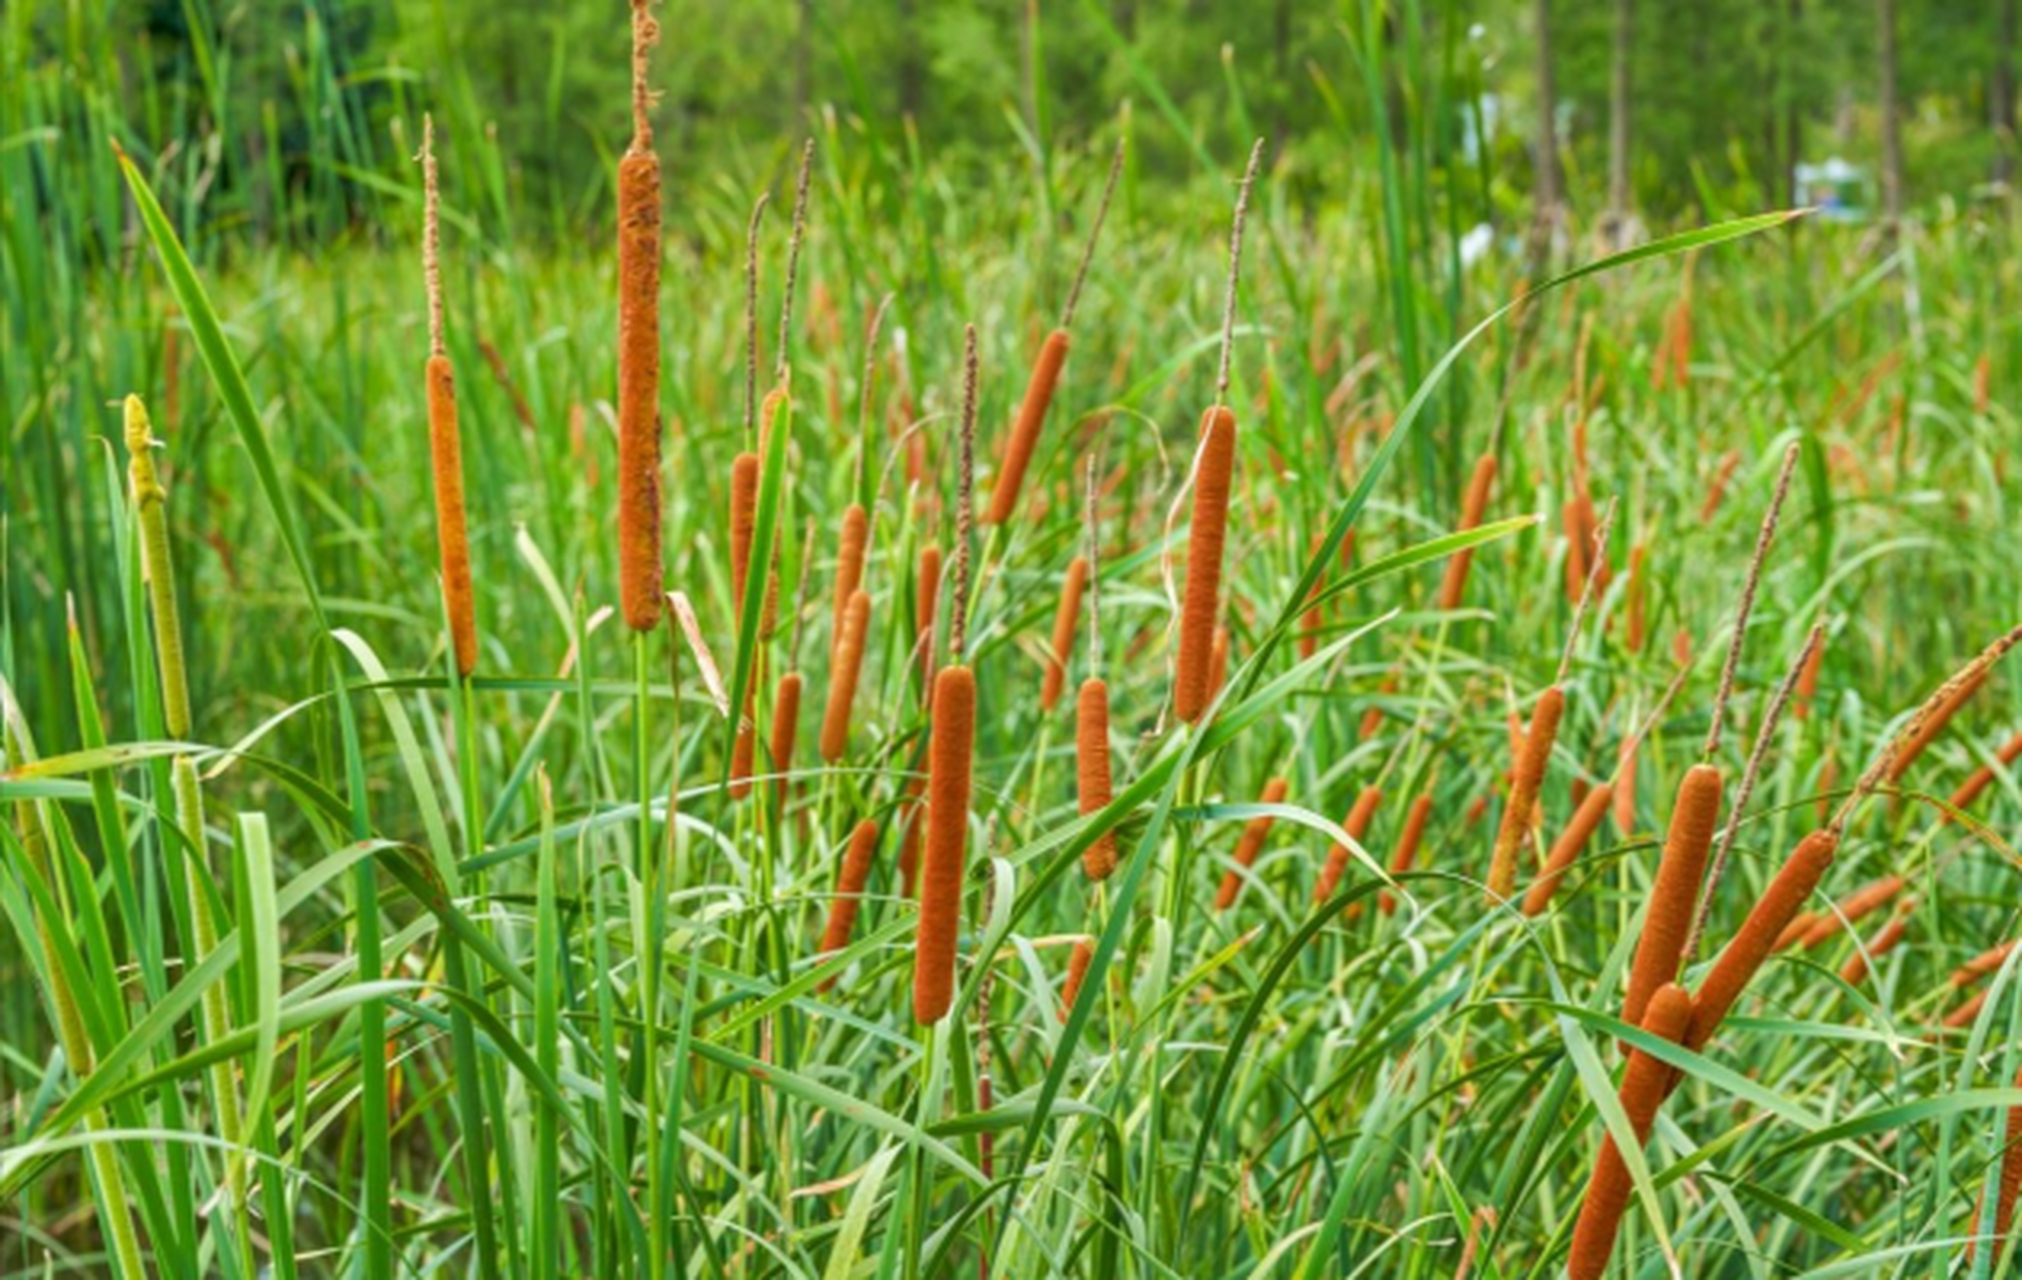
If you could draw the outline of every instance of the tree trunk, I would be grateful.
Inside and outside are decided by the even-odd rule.
[[[1991,176],[1994,182],[2005,186],[2013,179],[2015,154],[2015,105],[2016,91],[2013,55],[2017,32],[2018,0],[2000,0],[1993,69],[1989,92],[1990,126],[1994,134],[1995,150]]]
[[[1535,0],[1538,110],[1539,115],[1536,142],[1534,197],[1537,217],[1541,222],[1552,223],[1558,219],[1562,198],[1555,122],[1556,102],[1553,74],[1553,53],[1550,29],[1550,0]]]
[[[1895,0],[1876,0],[1878,40],[1882,145],[1882,170],[1881,179],[1884,219],[1891,224],[1899,222],[1903,214],[1905,197],[1905,178],[1900,133],[1897,91],[1897,57],[1895,11]]]
[[[1633,0],[1616,0],[1610,83],[1609,198],[1610,217],[1618,228],[1628,220],[1632,198],[1630,175],[1631,107],[1631,61]]]

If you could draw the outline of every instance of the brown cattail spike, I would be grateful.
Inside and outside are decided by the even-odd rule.
[[[1076,556],[1070,563],[1064,580],[1054,623],[1051,647],[1046,657],[1040,702],[1043,711],[1051,712],[1057,704],[1065,683],[1066,665],[1071,655],[1082,596],[1089,576],[1089,562],[1085,556]]]
[[[1253,818],[1247,823],[1239,839],[1234,855],[1234,865],[1225,874],[1218,888],[1214,906],[1217,911],[1226,911],[1237,900],[1245,880],[1244,872],[1253,866],[1262,850],[1275,821],[1274,815],[1264,814]],[[1272,805],[1283,803],[1289,785],[1286,779],[1274,777],[1268,780],[1259,798],[1259,804]]]
[[[1069,349],[1069,336],[1065,329],[1057,329],[1048,334],[1035,361],[1024,397],[1006,447],[984,522],[988,524],[1004,524],[1014,515],[1022,486]]]
[[[1695,994],[1693,1022],[1685,1043],[1695,1051],[1707,1044],[1758,969],[1783,943],[1783,937],[1835,858],[1839,835],[1829,828],[1806,835],[1777,873],[1740,928],[1715,959]]]
[[[1890,784],[1899,783],[1913,762],[1927,749],[1986,682],[1988,670],[1982,669],[1971,678],[1961,683],[1953,694],[1905,735],[1902,745],[1889,765],[1886,776]]]
[[[1973,804],[1994,782],[1996,775],[1994,766],[1981,766],[1948,798],[1951,809],[1963,811]],[[2013,765],[2017,758],[2022,756],[2022,732],[2018,732],[2004,743],[1995,754],[2000,766],[2005,769]],[[1946,814],[1943,821],[1951,822],[1951,814]]]
[[[1510,793],[1494,846],[1487,884],[1488,899],[1492,904],[1509,899],[1514,892],[1519,853],[1531,830],[1531,819],[1564,709],[1564,694],[1559,685],[1547,688],[1536,705],[1513,772]]]
[[[632,0],[634,136],[617,169],[619,305],[618,344],[619,527],[621,607],[627,625],[641,633],[657,627],[662,609],[659,383],[659,297],[662,217],[659,162],[653,151],[646,75],[648,54],[659,33],[647,0]]]
[[[1567,1267],[1567,1280],[1598,1280],[1605,1274],[1624,1212],[1633,1189],[1633,1181],[1612,1136],[1605,1139],[1576,1222]],[[1619,1100],[1637,1142],[1646,1141],[1658,1110],[1671,1085],[1672,1067],[1640,1049],[1631,1053],[1619,1091]],[[1693,1008],[1693,999],[1675,984],[1667,983],[1651,994],[1648,1016],[1638,1024],[1647,1034],[1676,1043],[1684,1036]]]
[[[1082,683],[1077,695],[1076,726],[1077,801],[1080,814],[1085,818],[1106,809],[1113,799],[1109,740],[1109,710],[1106,684],[1093,675]],[[1091,881],[1100,882],[1108,878],[1116,868],[1118,858],[1114,831],[1102,833],[1082,854],[1084,872]]]
[[[1851,894],[1837,902],[1832,910],[1823,913],[1801,939],[1802,945],[1808,950],[1820,947],[1830,942],[1844,929],[1887,905],[1906,885],[1903,876],[1891,874],[1861,886]]]
[[[1361,791],[1343,825],[1345,833],[1358,844],[1364,839],[1383,794],[1380,788],[1369,785]],[[1351,855],[1347,846],[1337,843],[1331,847],[1320,876],[1316,882],[1313,899],[1316,904],[1324,903],[1334,895],[1345,872]]]
[[[457,407],[452,366],[446,354],[440,266],[439,197],[437,166],[432,144],[432,118],[425,116],[421,157],[424,173],[424,266],[430,333],[430,354],[426,363],[426,391],[443,597],[457,673],[467,678],[476,669],[477,643]]]
[[[1693,918],[1703,872],[1720,809],[1723,787],[1721,772],[1711,766],[1699,763],[1686,772],[1677,794],[1658,871],[1649,898],[1622,1011],[1622,1021],[1639,1026],[1653,993],[1676,977]]]
[[[1067,1022],[1081,991],[1087,970],[1093,957],[1093,949],[1086,937],[1077,940],[1073,946],[1058,1013],[1058,1019],[1063,1025]]]
[[[821,945],[823,954],[841,950],[849,945],[879,837],[879,828],[874,820],[866,818],[852,832],[829,911]],[[825,992],[834,986],[836,979],[832,975],[820,985]]]
[[[852,595],[846,607],[842,629],[832,661],[832,676],[821,735],[820,748],[823,760],[832,765],[846,753],[853,705],[868,635],[870,596],[859,588]]]
[[[1952,986],[1962,988],[2001,968],[2017,945],[2017,941],[2010,940],[1980,953],[1952,972],[1949,980]]]
[[[1433,802],[1431,795],[1423,794],[1415,798],[1407,814],[1406,822],[1394,849],[1389,869],[1393,877],[1411,871],[1414,867],[1426,824],[1430,816]],[[1394,914],[1397,897],[1386,888],[1379,893],[1379,910],[1386,915]]]
[[[1580,802],[1573,816],[1551,848],[1544,867],[1525,895],[1522,908],[1525,915],[1534,917],[1543,913],[1548,906],[1562,878],[1577,859],[1607,813],[1613,794],[1613,785],[1603,782],[1592,787]]]
[[[915,619],[916,631],[915,646],[918,652],[922,673],[923,695],[930,690],[934,661],[934,638],[942,562],[941,552],[937,545],[929,544],[920,551],[918,569]]]
[[[913,1003],[915,1021],[932,1026],[947,1014],[953,999],[956,948],[960,927],[961,891],[965,870],[975,711],[975,681],[969,667],[948,665],[937,674],[933,702],[933,729],[929,747],[929,774],[925,840],[920,878],[920,910],[916,944]]]
[[[1223,550],[1236,450],[1236,424],[1232,413],[1219,405],[1207,412],[1202,423],[1180,624],[1174,698],[1176,715],[1189,725],[1196,722],[1210,705],[1212,653],[1218,619]]]
[[[775,696],[770,740],[771,768],[777,776],[776,790],[780,803],[784,804],[797,738],[799,708],[803,687],[803,677],[797,671],[790,671],[781,677]]]
[[[1872,963],[1886,955],[1898,945],[1906,935],[1910,914],[1915,902],[1915,898],[1905,898],[1899,908],[1876,934],[1846,959],[1839,972],[1841,979],[1850,985],[1860,985],[1870,973]]]
[[[775,373],[775,382],[783,387],[788,381],[792,320],[800,257],[805,235],[815,143],[811,137],[804,142],[796,182],[796,191],[783,296]]]
[[[844,511],[838,543],[835,590],[832,606],[832,648],[840,642],[843,633],[845,612],[853,595],[862,584],[868,540],[869,524],[867,513],[861,505],[853,503]]]
[[[1997,1259],[2007,1253],[2018,1195],[2022,1195],[2022,1105],[2007,1110],[1998,1179],[1995,1185],[1996,1198],[1992,1237],[1989,1243]],[[1965,1249],[1965,1261],[1970,1266],[1982,1237],[1976,1234]],[[1983,1200],[1974,1213],[1973,1230],[1978,1233],[1982,1219]],[[2015,1082],[2017,1087],[2022,1087],[2022,1072],[2018,1072]]]
[[[1464,532],[1478,527],[1484,517],[1496,474],[1497,464],[1492,453],[1484,453],[1478,458],[1463,501],[1461,516],[1455,532]],[[1462,605],[1474,549],[1470,548],[1456,552],[1447,562],[1439,596],[1439,607],[1443,610],[1457,609]]]

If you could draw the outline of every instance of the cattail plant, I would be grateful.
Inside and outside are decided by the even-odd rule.
[[[1631,653],[1641,653],[1646,642],[1647,586],[1645,567],[1647,556],[1647,545],[1640,542],[1632,547],[1630,552],[1627,585],[1625,589],[1625,645]]]
[[[1890,784],[1898,784],[1911,765],[1943,731],[1949,723],[1986,682],[1988,673],[1983,670],[1961,684],[1932,714],[1920,718],[1919,723],[1905,735],[1904,741],[1887,768],[1886,777]]]
[[[1464,532],[1478,527],[1484,517],[1498,465],[1492,453],[1484,453],[1477,460],[1463,500],[1461,516],[1455,532]],[[1467,548],[1453,554],[1447,561],[1438,599],[1440,608],[1447,611],[1459,608],[1463,601],[1474,548]]]
[[[1381,788],[1371,785],[1361,791],[1342,825],[1346,834],[1358,844],[1364,839],[1383,794]],[[1336,843],[1332,846],[1315,885],[1313,897],[1314,904],[1323,904],[1333,896],[1347,867],[1350,856],[1348,846]]]
[[[1084,819],[1106,809],[1113,799],[1112,765],[1110,756],[1108,690],[1101,674],[1100,585],[1097,570],[1100,546],[1097,513],[1096,467],[1093,455],[1088,459],[1085,501],[1088,623],[1089,672],[1076,693],[1076,736],[1077,806]],[[1086,877],[1099,884],[1115,871],[1118,857],[1114,831],[1104,831],[1083,851],[1082,862]]]
[[[1593,786],[1580,801],[1572,817],[1550,848],[1544,867],[1525,894],[1522,909],[1526,916],[1537,917],[1547,908],[1560,881],[1576,860],[1608,812],[1614,793],[1614,784],[1604,781]]]
[[[1822,643],[1811,648],[1806,657],[1798,682],[1792,714],[1799,720],[1808,719],[1815,700],[1821,672],[1825,647]]]
[[[1250,191],[1264,146],[1261,137],[1254,146],[1237,197],[1232,223],[1216,402],[1203,416],[1195,465],[1194,495],[1186,564],[1186,579],[1180,618],[1174,698],[1175,713],[1184,723],[1196,724],[1210,705],[1214,646],[1220,607],[1220,585],[1228,509],[1236,458],[1237,430],[1234,415],[1226,406],[1243,229]]]
[[[2007,1109],[2004,1127],[2004,1147],[2001,1153],[1998,1176],[1992,1186],[1996,1196],[1991,1238],[1976,1235],[1968,1241],[1963,1260],[1971,1267],[1978,1246],[1983,1239],[1987,1240],[1997,1259],[2007,1250],[2018,1196],[2022,1194],[2022,1105]],[[1983,1220],[1984,1198],[1987,1188],[1983,1186],[1981,1200],[1977,1203],[1973,1221],[1976,1234]],[[2022,1088],[2022,1072],[2018,1072],[2014,1086]]]
[[[662,217],[659,161],[654,151],[647,82],[648,56],[658,37],[658,26],[650,13],[651,0],[632,0],[632,139],[617,168],[619,306],[618,345],[619,546],[621,605],[626,623],[637,633],[656,628],[662,612],[659,380],[660,368],[659,297]]]
[[[1217,891],[1214,908],[1218,911],[1226,911],[1234,904],[1244,884],[1246,871],[1253,866],[1262,850],[1275,821],[1274,815],[1263,814],[1250,819],[1242,832],[1233,856],[1234,865],[1224,874]],[[1289,782],[1281,777],[1273,777],[1267,781],[1259,797],[1259,803],[1267,805],[1282,804],[1288,791]]]
[[[930,698],[934,663],[934,638],[943,555],[937,545],[929,544],[921,550],[918,561],[915,621],[916,633],[915,640],[921,671],[923,697]]]
[[[850,836],[834,894],[831,900],[821,945],[824,954],[842,950],[849,945],[880,834],[879,827],[873,819],[865,818],[859,822]],[[837,977],[829,976],[819,987],[825,992],[834,986]]]
[[[811,564],[815,527],[810,519],[800,563],[803,567],[794,610],[787,671],[782,675],[775,691],[770,738],[770,766],[776,776],[775,787],[776,802],[784,807],[797,742],[799,711],[805,682],[799,670],[799,653],[806,612],[806,596],[810,580],[806,567]]]
[[[1008,522],[1016,510],[1024,480],[1069,350],[1069,330],[1122,166],[1126,143],[1119,139],[1094,219],[1059,324],[1044,338],[1003,455],[983,523],[996,525]]]
[[[1567,1280],[1598,1280],[1605,1274],[1634,1183],[1612,1136],[1605,1138],[1594,1171],[1586,1186],[1567,1261]],[[1631,1052],[1617,1097],[1638,1143],[1646,1141],[1658,1110],[1670,1088],[1672,1067],[1640,1048]],[[1651,994],[1647,1016],[1637,1021],[1642,1030],[1659,1039],[1675,1043],[1682,1041],[1693,1012],[1693,1000],[1680,986],[1667,982]]]
[[[129,454],[129,478],[138,528],[142,567],[154,628],[164,727],[170,739],[186,739],[191,731],[191,712],[184,647],[172,565],[166,514],[166,491],[161,482],[153,454],[156,443],[147,409],[139,397],[129,394],[123,404],[124,438]]]
[[[1415,798],[1408,811],[1405,823],[1394,848],[1389,870],[1393,877],[1409,872],[1414,868],[1426,824],[1431,814],[1433,799],[1430,794],[1422,794]],[[1385,889],[1379,892],[1379,910],[1385,915],[1393,914],[1396,907],[1396,896],[1391,890]]]
[[[2000,969],[2018,944],[2016,940],[2010,940],[1979,953],[1953,971],[1948,982],[1955,988],[1963,988]]]
[[[1948,803],[1952,810],[1964,811],[1978,799],[1994,781],[1997,775],[1993,765],[1985,765],[1977,769],[1950,797]],[[1999,766],[2004,769],[2012,766],[2018,757],[2022,757],[2022,732],[2018,732],[2001,745],[1996,754]],[[1952,816],[1948,813],[1941,819],[1949,823]]]
[[[844,512],[839,533],[834,595],[832,607],[832,652],[841,645],[845,630],[845,618],[853,597],[863,580],[869,528],[868,517],[862,505],[853,502]]]
[[[868,636],[870,597],[866,591],[859,589],[852,594],[845,612],[842,631],[833,655],[831,679],[821,735],[820,747],[823,760],[831,765],[840,760],[846,751],[852,710]]]
[[[903,895],[910,900],[916,896],[919,865],[919,852],[923,829],[926,777],[923,773],[915,773],[907,784],[904,801],[901,807],[905,815],[898,861]]]
[[[1941,1025],[1948,1030],[1958,1030],[1970,1028],[1977,1020],[1985,1005],[1988,997],[1988,992],[1981,992],[1947,1014],[1941,1021]]]
[[[432,117],[425,116],[421,158],[424,170],[424,270],[428,306],[430,350],[425,369],[432,469],[437,515],[442,591],[457,674],[467,677],[476,669],[477,646],[454,377],[444,342],[444,310],[440,275],[439,194],[437,170],[432,141]]]
[[[1800,941],[1807,950],[1816,949],[1831,941],[1844,929],[1887,905],[1905,886],[1906,882],[1903,876],[1890,874],[1861,886],[1852,893],[1836,902],[1832,910],[1822,913]]]
[[[1078,555],[1070,563],[1063,582],[1053,628],[1051,645],[1046,657],[1040,701],[1042,710],[1050,713],[1058,703],[1065,682],[1066,664],[1071,653],[1082,596],[1087,584],[1089,565],[1087,557]]]
[[[1684,1043],[1695,1051],[1708,1043],[1717,1028],[1766,959],[1782,945],[1782,938],[1835,859],[1840,840],[1839,831],[1828,826],[1805,836],[1772,879],[1739,928],[1713,962],[1694,996],[1692,1024]]]
[[[1673,807],[1661,860],[1650,895],[1620,1017],[1627,1023],[1639,1026],[1651,997],[1661,987],[1675,979],[1692,925],[1702,876],[1719,815],[1723,791],[1722,775],[1715,767],[1702,763],[1693,765],[1682,779]]]
[[[1839,972],[1840,978],[1850,985],[1859,985],[1869,974],[1872,961],[1880,959],[1896,947],[1906,937],[1908,922],[1917,900],[1913,897],[1905,897],[1890,918],[1876,934],[1852,953],[1843,964]]]
[[[1059,1022],[1064,1025],[1067,1021],[1080,994],[1086,974],[1093,957],[1093,949],[1088,939],[1084,937],[1076,940],[1072,950],[1057,1015]]]
[[[1514,892],[1519,853],[1531,830],[1531,819],[1565,706],[1564,691],[1556,683],[1545,690],[1533,710],[1511,780],[1509,796],[1494,845],[1487,885],[1488,900],[1492,903],[1508,899]]]
[[[937,673],[933,686],[925,841],[920,877],[920,908],[915,953],[913,1004],[915,1020],[923,1025],[934,1025],[946,1015],[952,1002],[973,760],[976,684],[965,654],[972,528],[973,443],[979,369],[974,325],[966,326],[955,576],[950,629],[950,662]]]

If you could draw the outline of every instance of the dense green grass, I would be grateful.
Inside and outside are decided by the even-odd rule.
[[[1619,995],[1678,778],[1697,758],[1756,528],[1787,444],[1802,466],[1749,629],[1722,764],[1732,792],[1771,689],[1816,621],[1830,634],[1816,704],[1778,728],[1708,930],[1708,955],[1730,936],[1784,855],[1944,677],[2017,620],[2010,534],[2014,259],[2007,226],[1939,217],[1884,248],[1846,228],[1731,226],[1690,259],[1690,381],[1652,386],[1687,258],[1655,251],[1488,320],[1527,286],[1512,256],[1457,270],[1434,184],[1409,155],[1314,195],[1286,162],[1260,179],[1232,363],[1241,440],[1227,589],[1232,679],[1212,727],[1175,729],[1166,702],[1193,423],[1213,394],[1229,184],[1125,190],[1100,252],[1020,521],[980,536],[972,647],[982,693],[959,1015],[927,1034],[909,1016],[914,911],[896,886],[901,802],[923,738],[912,620],[917,549],[951,542],[961,325],[980,328],[985,485],[1040,337],[1060,308],[1108,149],[1051,152],[1041,175],[970,180],[921,161],[910,201],[896,203],[841,127],[823,137],[775,488],[784,625],[762,653],[729,604],[726,484],[742,423],[741,235],[758,180],[671,173],[664,317],[668,587],[689,597],[725,687],[757,669],[762,724],[774,678],[796,660],[809,685],[790,791],[734,803],[720,790],[729,731],[696,653],[669,625],[635,649],[615,619],[610,211],[589,203],[558,246],[519,240],[487,213],[476,134],[449,143],[448,336],[459,376],[482,651],[474,682],[447,679],[421,378],[426,341],[414,187],[388,186],[381,224],[313,254],[207,241],[180,282],[166,226],[144,227],[107,149],[49,243],[10,227],[5,629],[7,834],[0,838],[0,1076],[6,1083],[0,1270],[114,1275],[117,1220],[160,1274],[942,1275],[1454,1275],[1472,1235],[1474,1275],[1554,1276],[1615,1100]],[[2015,932],[2015,781],[2004,770],[1973,824],[1941,825],[1935,803],[2014,730],[2022,705],[2000,673],[1905,778],[1910,801],[1866,804],[1813,908],[1890,872],[1917,896],[1907,938],[1857,987],[1835,976],[1853,940],[1773,960],[1672,1098],[1647,1150],[1614,1273],[1737,1276],[1966,1274],[1958,1260],[2018,1091],[2012,964],[1970,1032],[1941,1032],[1953,966]],[[1571,623],[1559,522],[1584,417],[1596,499],[1616,499],[1615,582],[1573,645],[1568,712],[1543,792],[1547,840],[1672,679],[1679,632],[1692,670],[1641,754],[1635,823],[1605,829],[1542,919],[1481,905],[1513,710],[1552,682]],[[1063,570],[1080,545],[1078,466],[1092,448],[1115,481],[1102,498],[1102,627],[1120,802],[1093,825],[1075,817],[1070,709],[1039,713],[1040,663]],[[133,392],[153,410],[195,717],[187,742],[167,734],[116,402]],[[873,638],[846,760],[814,766],[838,514],[871,485]],[[845,836],[864,815],[886,824],[855,944],[825,961],[814,952]],[[1502,465],[1463,610],[1433,607],[1461,487],[1481,451]],[[1254,880],[1230,914],[1208,904],[1270,776],[1291,782]],[[1309,902],[1335,823],[1368,783],[1386,798],[1334,905]],[[1412,796],[1435,814],[1396,915],[1367,910]],[[1320,575],[1334,588],[1319,653],[1302,663],[1288,629]],[[771,369],[786,224],[766,231],[761,369]],[[1624,563],[1646,543],[1649,643],[1628,649]],[[1055,1017],[1071,940],[1101,938],[1077,1016]],[[1077,855],[1101,826],[1120,832],[1125,868],[1094,890]],[[864,422],[864,320],[891,293]],[[917,424],[927,469],[910,485],[898,437]],[[1352,571],[1311,538],[1355,532]]]

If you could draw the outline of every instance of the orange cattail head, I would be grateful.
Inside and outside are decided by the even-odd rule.
[[[1248,821],[1239,839],[1234,855],[1235,866],[1226,872],[1219,886],[1215,902],[1216,911],[1224,911],[1233,905],[1241,890],[1244,878],[1241,870],[1253,866],[1263,847],[1275,820],[1271,815],[1260,815]],[[1260,797],[1260,804],[1281,804],[1288,791],[1288,781],[1282,778],[1268,779]]]
[[[1380,787],[1368,786],[1361,791],[1343,825],[1346,834],[1359,843],[1363,840],[1383,795]],[[1346,870],[1350,855],[1346,845],[1336,844],[1331,847],[1315,887],[1313,900],[1316,904],[1323,903],[1333,896]]]
[[[636,141],[618,165],[619,324],[618,329],[619,543],[621,606],[626,623],[637,631],[651,631],[658,623],[662,609],[659,380],[659,296],[662,217],[659,162],[649,146]]]
[[[829,911],[820,950],[825,953],[841,950],[849,944],[879,837],[879,828],[874,820],[866,818],[852,832]],[[835,984],[832,976],[823,982],[822,989],[827,990]]]
[[[1048,334],[1035,361],[1027,388],[1011,433],[1007,440],[1003,459],[984,520],[988,524],[1006,523],[1015,512],[1021,489],[1069,349],[1069,338],[1066,329],[1055,329]]]
[[[760,473],[760,460],[757,454],[745,450],[733,458],[729,496],[731,570],[734,613],[740,620],[749,576],[750,560],[755,529]]]
[[[1058,1018],[1062,1025],[1066,1023],[1079,996],[1089,966],[1093,956],[1093,949],[1086,938],[1076,940],[1071,954],[1068,971],[1063,988]]]
[[[1626,607],[1627,618],[1625,642],[1630,652],[1642,652],[1646,636],[1647,583],[1644,570],[1648,547],[1639,542],[1630,551]]]
[[[930,543],[920,551],[916,604],[916,644],[921,665],[923,689],[930,689],[934,664],[933,642],[942,564],[942,556],[939,547]]]
[[[1975,802],[1994,781],[1997,774],[1992,766],[1981,766],[1949,798],[1950,807],[1963,811]],[[2005,768],[2013,765],[2016,759],[2022,756],[2022,732],[2017,732],[1998,749],[1997,758],[2001,766]],[[1943,820],[1949,822],[1951,817],[1948,813]]]
[[[1064,686],[1067,662],[1071,654],[1080,607],[1089,572],[1089,562],[1085,556],[1076,556],[1070,563],[1062,588],[1053,628],[1051,648],[1048,653],[1042,682],[1041,708],[1049,712],[1056,706]]]
[[[779,802],[784,803],[788,782],[786,775],[791,771],[797,736],[799,710],[804,678],[797,672],[788,672],[780,679],[774,703],[770,742],[771,768],[779,776],[776,785]]]
[[[1235,462],[1237,426],[1232,412],[1218,405],[1203,415],[1181,614],[1174,693],[1175,710],[1182,722],[1197,723],[1211,700],[1212,656],[1220,604],[1220,585],[1227,516]]]
[[[1921,715],[1889,763],[1887,777],[1891,783],[1899,781],[1918,757],[1943,731],[1954,717],[1984,684],[1987,678],[1987,669],[1983,668],[1972,676],[1960,683],[1956,691],[1928,714]]]
[[[840,643],[844,628],[845,614],[852,596],[862,584],[869,527],[867,513],[861,505],[852,503],[844,512],[838,544],[835,591],[832,609],[832,629],[833,643]]]
[[[1395,846],[1389,870],[1394,877],[1414,869],[1425,826],[1430,816],[1433,801],[1430,795],[1422,794],[1415,798],[1408,812],[1403,829]],[[1379,908],[1384,915],[1394,914],[1396,904],[1395,893],[1385,888],[1379,895]]]
[[[1704,1047],[1757,970],[1782,943],[1783,937],[1835,858],[1839,836],[1828,827],[1807,835],[1797,846],[1708,971],[1696,995],[1693,1022],[1685,1044],[1694,1049]]]
[[[1077,801],[1080,814],[1085,818],[1106,809],[1113,799],[1109,739],[1109,713],[1106,683],[1092,676],[1083,682],[1077,694],[1076,725]],[[1114,831],[1102,833],[1083,853],[1083,869],[1090,880],[1100,882],[1114,872],[1118,861]]]
[[[965,666],[948,666],[938,672],[934,687],[925,841],[920,879],[920,909],[916,945],[913,1001],[915,1020],[930,1026],[946,1015],[952,1003],[957,939],[960,926],[961,889],[965,871],[968,811],[970,798],[976,688],[973,673]]]
[[[1622,1021],[1639,1026],[1650,999],[1659,988],[1675,979],[1695,913],[1704,868],[1721,805],[1724,779],[1717,768],[1700,763],[1687,771],[1677,794],[1658,871],[1650,896],[1625,998]]]
[[[847,746],[852,710],[868,634],[870,598],[867,592],[858,588],[848,602],[832,663],[833,669],[821,735],[820,750],[824,761],[832,765],[842,758]]]
[[[1573,816],[1552,846],[1544,867],[1525,895],[1522,908],[1525,915],[1535,917],[1547,908],[1561,880],[1577,859],[1607,813],[1613,796],[1613,785],[1603,782],[1591,788],[1576,808]]]
[[[1891,874],[1862,886],[1835,904],[1835,910],[1822,913],[1802,938],[1805,949],[1814,949],[1831,941],[1849,924],[1856,922],[1884,906],[1902,890],[1906,882],[1902,876]]]
[[[1507,900],[1514,892],[1519,853],[1531,829],[1531,819],[1564,709],[1564,694],[1559,685],[1548,687],[1536,705],[1512,775],[1510,795],[1495,841],[1487,885],[1490,902]]]
[[[1463,501],[1461,517],[1456,531],[1464,531],[1478,527],[1483,518],[1492,489],[1497,465],[1493,454],[1485,453],[1478,458]],[[1472,548],[1455,553],[1447,562],[1439,596],[1439,608],[1449,610],[1459,608],[1462,602],[1471,565]]]
[[[458,674],[469,677],[476,665],[477,644],[460,447],[460,438],[452,368],[446,355],[436,353],[427,360],[427,391],[432,465],[437,516],[443,595]]]
[[[1604,1275],[1634,1183],[1612,1138],[1606,1138],[1586,1190],[1573,1235],[1566,1273],[1569,1280],[1599,1280]],[[1622,1108],[1639,1143],[1646,1138],[1672,1081],[1671,1066],[1638,1049],[1631,1054],[1618,1094]],[[1652,1035],[1676,1043],[1684,1036],[1693,1011],[1693,999],[1678,985],[1669,982],[1651,993],[1648,1015],[1637,1025]]]

